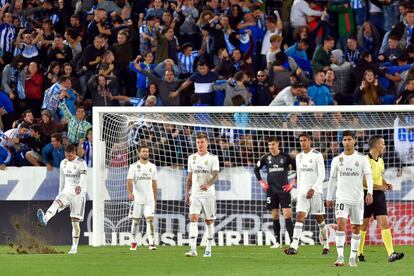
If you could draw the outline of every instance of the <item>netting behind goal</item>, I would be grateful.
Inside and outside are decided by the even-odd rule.
[[[357,137],[356,150],[366,154],[368,150],[368,138],[373,135],[383,135],[388,149],[384,156],[386,170],[384,176],[394,186],[394,190],[387,193],[389,215],[395,244],[414,244],[413,216],[414,212],[414,149],[414,109],[407,108],[403,111],[372,111],[358,112],[342,109],[320,112],[312,112],[316,108],[272,109],[266,108],[266,112],[251,108],[217,110],[188,108],[180,114],[171,109],[153,109],[133,110],[101,108],[94,110],[94,188],[94,245],[118,245],[129,244],[131,221],[128,217],[130,203],[127,199],[126,180],[129,165],[138,160],[137,149],[140,144],[149,145],[150,159],[158,167],[158,199],[155,218],[156,243],[163,245],[188,245],[188,209],[184,202],[187,157],[196,151],[195,136],[197,132],[206,132],[209,137],[209,151],[219,156],[220,164],[220,178],[216,185],[217,213],[215,241],[216,245],[271,245],[275,241],[272,230],[271,213],[266,209],[265,194],[258,184],[252,169],[261,156],[267,152],[267,137],[276,135],[280,140],[281,150],[295,156],[300,149],[297,136],[304,130],[313,135],[313,147],[323,153],[327,172],[324,190],[325,196],[331,159],[342,151],[341,139],[343,130],[354,130]],[[303,244],[319,243],[318,225],[313,218],[306,221],[301,239]],[[381,244],[380,232],[373,221],[367,239],[367,244]],[[333,210],[327,210],[327,223],[329,227],[330,241],[334,242],[335,224]],[[283,243],[290,242],[284,232],[284,221],[281,215]],[[294,208],[296,197],[296,190],[291,192]],[[289,174],[290,181],[294,181],[295,175],[294,170]],[[145,231],[141,231],[143,235],[141,242],[146,245]],[[200,234],[204,231],[203,223],[200,219]]]

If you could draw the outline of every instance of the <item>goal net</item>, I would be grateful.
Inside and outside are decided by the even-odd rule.
[[[373,135],[382,135],[386,142],[386,152],[383,157],[386,169],[383,177],[393,185],[393,190],[387,193],[389,217],[395,244],[414,244],[414,108],[410,106],[347,106],[311,107],[297,106],[293,107],[225,107],[136,108],[116,107],[94,108],[93,152],[94,160],[93,219],[88,218],[88,229],[93,228],[93,245],[128,245],[132,236],[130,232],[131,221],[128,217],[130,203],[127,198],[126,179],[129,165],[138,160],[137,149],[140,144],[147,144],[150,150],[150,159],[158,168],[158,199],[155,218],[156,245],[188,245],[188,209],[184,201],[187,157],[196,151],[195,140],[197,132],[206,132],[209,138],[209,151],[217,155],[220,161],[220,176],[216,186],[217,214],[215,240],[215,245],[272,245],[275,241],[270,213],[266,208],[265,194],[261,189],[254,175],[253,168],[261,156],[268,152],[267,139],[270,135],[279,137],[281,150],[295,156],[300,150],[298,134],[306,131],[313,136],[313,147],[323,154],[327,173],[324,188],[325,196],[332,158],[342,151],[342,134],[345,129],[356,132],[356,149],[367,155],[369,138]],[[301,239],[302,244],[319,244],[319,232],[317,222],[312,218],[306,220]],[[380,232],[373,219],[366,240],[367,244],[382,244]],[[326,219],[330,236],[330,242],[334,242],[336,226],[332,209],[327,209]],[[283,216],[280,215],[282,243],[289,243],[289,237],[285,233]],[[140,228],[142,235],[138,244],[148,244],[142,219]],[[200,242],[205,242],[203,220],[199,219]],[[292,190],[294,217],[295,209],[296,191]],[[289,173],[289,181],[295,181],[295,171]]]

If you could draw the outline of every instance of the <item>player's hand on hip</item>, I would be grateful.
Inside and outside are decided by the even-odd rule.
[[[365,202],[367,205],[371,205],[373,202],[373,198],[372,194],[367,193],[365,200]]]
[[[329,209],[333,208],[334,204],[335,203],[331,200],[328,200],[327,202],[326,200],[326,204],[327,208],[331,208]]]
[[[76,194],[80,194],[81,190],[81,187],[80,186],[76,186],[75,188],[75,192]]]
[[[128,194],[128,200],[133,201],[134,201],[134,196],[131,192],[131,194]]]
[[[259,183],[263,190],[266,192],[269,190],[269,185],[266,181],[262,180],[260,180]]]
[[[306,197],[307,199],[311,199],[313,196],[315,191],[313,190],[315,189],[310,189],[307,193]]]
[[[387,190],[391,191],[393,189],[393,185],[388,183],[386,184],[385,184],[387,188]]]
[[[208,184],[202,184],[200,187],[201,190],[206,191],[209,189],[210,185]]]
[[[293,189],[293,185],[294,184],[291,183],[287,184],[283,186],[282,185],[283,191],[288,192],[289,192]]]

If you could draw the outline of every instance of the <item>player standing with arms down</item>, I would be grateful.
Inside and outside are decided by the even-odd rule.
[[[337,221],[338,228],[336,232],[336,243],[338,258],[334,265],[339,266],[344,266],[344,247],[346,240],[346,226],[349,215],[350,217],[352,235],[351,240],[351,251],[349,261],[350,267],[356,267],[356,257],[360,240],[360,230],[363,220],[364,200],[363,183],[364,175],[367,182],[367,194],[365,198],[365,203],[370,206],[373,201],[373,184],[371,168],[368,160],[365,155],[360,153],[355,150],[355,143],[354,134],[350,131],[344,131],[342,141],[344,147],[344,151],[333,159],[331,166],[330,179],[328,188],[327,205],[328,208],[333,208],[333,192],[335,187],[337,187],[336,193],[335,214]]]
[[[325,166],[322,154],[311,147],[311,136],[306,133],[299,134],[299,139],[302,150],[303,151],[296,156],[297,186],[298,194],[296,221],[293,234],[293,241],[288,249],[283,251],[288,255],[296,255],[298,249],[304,221],[308,214],[315,215],[316,220],[318,223],[324,246],[322,254],[329,254],[329,246],[327,238],[327,233],[326,224],[324,218],[325,211],[323,197],[323,182],[325,178]]]
[[[365,263],[365,259],[363,252],[366,234],[369,227],[369,222],[372,214],[381,228],[381,237],[386,248],[389,262],[393,262],[401,259],[404,257],[404,253],[394,252],[391,231],[388,223],[387,208],[385,192],[392,189],[392,185],[388,183],[384,180],[383,175],[385,168],[383,159],[381,157],[385,150],[385,140],[380,136],[375,135],[370,138],[369,143],[370,150],[367,156],[372,170],[374,187],[373,190],[373,205],[364,205],[364,215],[363,224],[361,227],[361,239],[358,250],[358,260]],[[364,189],[364,194],[366,195],[366,189]]]
[[[288,183],[288,176],[289,166],[294,167],[295,165],[293,160],[289,154],[280,151],[279,146],[279,140],[275,137],[268,138],[269,153],[262,156],[255,167],[254,172],[262,188],[267,194],[267,207],[271,211],[273,222],[273,228],[276,239],[276,244],[271,248],[278,248],[280,245],[280,233],[279,210],[281,206],[284,215],[286,228],[292,241],[293,233],[293,224],[291,219],[292,215],[291,202],[291,197],[290,192],[294,185]],[[262,179],[260,172],[261,168],[265,166],[266,167],[267,173],[267,182]]]
[[[41,225],[46,226],[49,220],[57,213],[68,207],[70,208],[70,215],[72,223],[72,237],[73,241],[71,249],[68,253],[71,254],[76,254],[80,235],[80,227],[79,223],[83,221],[85,205],[85,197],[87,189],[86,185],[87,175],[87,163],[76,155],[76,147],[71,144],[65,147],[65,159],[60,162],[60,174],[59,193],[54,201],[45,214],[42,209],[38,209],[37,214],[38,219]]]
[[[189,208],[190,223],[189,228],[190,251],[186,252],[184,256],[193,257],[197,256],[196,246],[198,234],[198,221],[201,210],[204,213],[207,236],[207,245],[203,257],[211,257],[212,255],[211,248],[214,236],[214,224],[216,209],[215,189],[214,185],[219,176],[219,161],[218,157],[208,152],[208,139],[206,134],[200,132],[196,138],[197,153],[190,155],[188,159],[188,174],[186,182],[186,191],[185,198],[186,204]]]
[[[133,240],[129,249],[135,251],[137,248],[137,240],[139,232],[139,224],[140,220],[144,215],[146,222],[146,229],[148,240],[149,250],[156,250],[154,242],[154,225],[153,220],[155,212],[155,207],[157,200],[157,169],[155,165],[149,161],[149,150],[146,145],[142,145],[138,150],[140,159],[138,161],[130,165],[127,177],[127,183],[128,199],[132,201],[130,212],[129,216],[132,218],[131,232],[133,236]]]

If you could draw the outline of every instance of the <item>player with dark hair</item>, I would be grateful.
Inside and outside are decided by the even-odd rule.
[[[401,259],[404,257],[404,253],[399,253],[394,251],[391,231],[389,227],[385,192],[392,189],[392,185],[386,182],[383,176],[385,168],[383,159],[381,157],[385,150],[385,142],[382,136],[375,135],[370,138],[369,143],[369,153],[367,156],[371,167],[374,186],[373,195],[373,204],[371,205],[364,204],[364,217],[360,232],[361,236],[361,239],[358,250],[358,260],[361,262],[365,262],[365,257],[363,253],[366,234],[369,227],[369,222],[372,215],[374,217],[381,228],[381,237],[386,248],[389,262],[393,262]],[[364,194],[367,195],[366,182],[364,182]]]
[[[72,234],[73,242],[69,254],[76,254],[80,235],[80,227],[79,223],[84,219],[85,199],[87,188],[86,179],[87,181],[87,163],[76,155],[76,146],[70,144],[65,147],[65,159],[60,162],[60,177],[59,194],[45,214],[42,209],[38,209],[37,214],[38,219],[41,225],[46,226],[49,220],[57,213],[68,207],[70,208],[70,215],[72,223]]]
[[[310,135],[306,133],[299,134],[299,140],[302,151],[296,157],[297,185],[298,196],[296,210],[296,221],[293,236],[293,241],[290,246],[284,252],[288,255],[296,255],[299,246],[303,225],[307,216],[310,214],[315,215],[315,218],[319,226],[320,232],[323,242],[323,249],[322,254],[327,255],[329,252],[329,246],[327,238],[327,230],[324,217],[325,211],[323,197],[323,182],[325,178],[325,166],[323,157],[321,153],[311,147],[312,140]]]
[[[288,182],[288,170],[295,167],[294,160],[286,153],[280,151],[279,147],[280,141],[275,137],[268,138],[269,153],[262,156],[255,167],[254,172],[261,186],[266,193],[267,199],[267,207],[271,211],[273,222],[273,228],[276,239],[276,243],[271,248],[278,248],[280,245],[280,233],[279,208],[282,208],[283,213],[285,220],[285,224],[291,240],[293,237],[293,230],[291,200],[290,192],[293,188],[293,184]],[[261,178],[260,170],[265,166],[267,173],[267,182]]]

